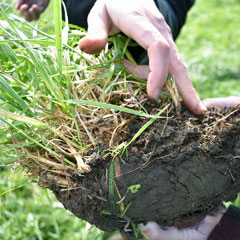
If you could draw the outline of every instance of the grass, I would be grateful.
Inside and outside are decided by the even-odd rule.
[[[1,136],[0,143],[2,151],[1,159],[8,158],[10,163],[16,162],[17,166],[21,165],[29,170],[25,171],[32,181],[18,182],[7,190],[3,189],[1,196],[1,201],[7,201],[10,209],[12,207],[7,197],[15,192],[16,199],[12,198],[17,202],[18,197],[16,193],[26,185],[39,180],[42,186],[49,186],[49,182],[68,189],[76,185],[69,178],[73,175],[83,174],[90,171],[90,167],[85,163],[93,157],[86,154],[89,148],[98,143],[110,143],[110,154],[117,147],[123,137],[125,127],[130,118],[135,115],[145,118],[150,118],[148,126],[164,111],[160,111],[156,116],[148,114],[142,106],[142,102],[146,100],[146,92],[140,90],[146,89],[146,82],[136,78],[133,80],[129,77],[120,61],[127,49],[128,39],[118,36],[111,38],[113,49],[107,48],[95,57],[80,52],[77,48],[79,37],[84,36],[84,32],[68,31],[67,24],[62,31],[59,1],[54,1],[55,30],[56,36],[42,31],[41,27],[31,25],[15,15],[8,5],[2,5],[0,30],[2,35],[0,42],[2,53],[2,59],[0,75],[0,106]],[[2,216],[3,224],[7,229],[1,236],[7,239],[11,238],[10,234],[16,235],[16,239],[23,239],[22,234],[39,239],[66,239],[67,235],[60,232],[59,227],[65,222],[55,222],[56,214],[53,218],[53,226],[46,224],[49,215],[40,216],[39,210],[36,209],[37,218],[30,217],[28,221],[28,214],[21,216],[21,220],[30,224],[26,231],[19,231],[20,224],[12,217],[8,217],[9,213],[2,204]],[[77,231],[81,239],[103,239],[107,234],[101,232],[94,227],[92,232],[88,230],[89,224],[79,221],[82,230]],[[64,34],[69,34],[69,37],[64,36],[63,45],[60,37]],[[18,216],[18,211],[13,207],[14,215]],[[69,234],[75,230],[69,227]],[[46,173],[47,170],[48,174],[43,177],[42,173]],[[141,102],[137,97],[141,95]],[[15,223],[17,227],[13,227]]]
[[[19,163],[29,168],[32,174],[39,176],[42,183],[41,172],[48,172],[49,180],[44,179],[44,181],[56,181],[60,184],[69,187],[73,182],[66,181],[66,177],[72,174],[83,174],[90,171],[90,167],[84,162],[89,162],[93,157],[86,155],[89,149],[98,143],[112,143],[110,148],[118,146],[125,134],[124,130],[129,119],[135,115],[147,118],[154,118],[143,108],[142,103],[147,100],[146,92],[140,90],[146,89],[146,82],[137,79],[133,81],[127,74],[120,61],[118,49],[122,47],[126,49],[126,37],[113,37],[113,49],[107,48],[97,56],[87,55],[78,50],[76,44],[79,40],[79,36],[72,31],[68,31],[68,25],[66,24],[63,31],[61,21],[61,7],[58,1],[54,1],[56,48],[52,46],[55,41],[53,37],[40,31],[15,15],[7,13],[10,9],[3,7],[1,13],[4,27],[0,27],[4,35],[1,40],[2,48],[9,50],[5,53],[6,60],[2,65],[2,70],[0,74],[1,100],[0,114],[3,127],[3,137],[2,142],[7,150],[16,152]],[[62,45],[62,37],[65,32],[67,42]],[[11,73],[8,73],[10,69],[8,64],[12,65]],[[35,37],[31,36],[32,31],[35,32]],[[115,38],[118,38],[118,42],[115,46]],[[77,31],[82,35],[85,33]],[[8,138],[9,133],[12,139]],[[124,116],[124,112],[129,114]]]
[[[105,104],[110,89],[108,84],[117,79],[118,73],[123,71],[120,64],[113,64],[112,56],[100,56],[100,62],[95,59],[72,50],[79,39],[75,31],[69,37],[69,47],[63,48],[64,60],[61,64],[56,52],[50,46],[56,43],[52,39],[54,24],[43,24],[51,22],[51,6],[41,18],[37,27],[40,31],[44,31],[45,35],[38,34],[23,23],[21,29],[27,36],[28,41],[14,43],[9,40],[4,45],[0,43],[0,71],[9,75],[1,75],[1,88],[6,90],[0,94],[0,104],[3,109],[15,112],[21,116],[28,116],[38,120],[38,113],[48,105],[50,114],[57,109],[57,105],[61,110],[63,119],[69,113],[73,118],[72,123],[76,122],[74,118],[76,105],[70,105],[71,99],[69,94],[71,87],[70,83],[74,82],[78,88],[84,88],[75,77],[77,72],[83,78],[90,77],[94,80],[94,76],[91,65],[97,65],[99,69],[110,69],[110,74],[103,71],[97,81],[102,87],[104,94],[101,95],[101,104]],[[237,0],[223,1],[211,1],[203,0],[197,2],[196,6],[191,10],[187,23],[177,41],[178,46],[189,68],[190,73],[201,98],[234,95],[239,95],[240,91],[239,78],[240,57],[239,53],[240,45],[238,26],[238,15],[240,8],[240,4]],[[20,172],[13,171],[9,167],[1,167],[0,202],[0,239],[97,239],[106,239],[101,231],[74,217],[61,206],[50,192],[37,187],[35,178],[30,181]],[[0,128],[0,164],[13,164],[14,151],[6,150],[2,136],[5,136],[4,128]],[[30,132],[34,129],[31,123],[21,122],[15,126],[20,130],[28,128]],[[76,137],[74,141],[81,142],[81,135],[84,130],[77,129]],[[24,85],[20,86],[8,77],[21,78]],[[36,58],[38,74],[34,71],[31,59]],[[63,72],[69,72],[63,79],[58,70],[62,64]],[[126,76],[121,79],[123,88],[126,88]],[[16,33],[11,28],[7,31],[19,39]],[[39,136],[29,135],[31,139],[39,140]],[[30,91],[29,82],[33,85],[36,91]],[[124,41],[117,45],[125,49]],[[67,59],[68,51],[72,53],[71,58]],[[81,65],[80,58],[85,59],[85,63]],[[146,114],[143,109],[139,108],[141,114]],[[3,95],[8,104],[3,104]],[[59,99],[60,104],[56,105],[55,99]],[[0,30],[0,38],[5,29]],[[41,91],[41,97],[37,98],[39,91]],[[35,107],[41,101],[41,107]],[[56,124],[53,118],[51,126]],[[89,135],[85,132],[85,137],[89,139]],[[39,62],[39,54],[43,61]],[[115,57],[122,52],[116,52]],[[39,51],[39,44],[41,44],[41,51]],[[44,146],[49,147],[46,141]],[[54,95],[54,99],[48,96]],[[63,103],[62,99],[68,100]],[[107,82],[102,80],[108,78]],[[142,86],[140,81],[138,87]],[[117,42],[115,38],[113,44]],[[95,107],[90,104],[90,108]],[[12,94],[3,94],[7,92]]]
[[[183,29],[180,38],[176,41],[180,51],[183,55],[188,67],[195,86],[201,98],[216,97],[223,97],[233,95],[240,96],[240,87],[239,83],[240,77],[240,57],[239,53],[240,45],[240,32],[238,27],[238,17],[240,9],[240,2],[236,0],[224,1],[226,0],[216,1],[196,1],[196,4],[190,13],[187,23]]]
[[[85,240],[90,239],[94,239],[98,240],[103,239],[103,233],[99,230],[91,226],[87,223],[72,216],[72,214],[66,211],[60,203],[56,201],[51,192],[46,190],[40,189],[34,181],[30,181],[24,178],[23,174],[17,173],[14,171],[1,171],[1,193],[10,189],[14,189],[6,194],[1,195],[0,212],[1,210],[0,227],[0,238],[5,240],[6,239],[52,239],[81,239]]]
[[[45,30],[47,33],[42,34],[42,29],[41,24],[34,27],[34,32],[29,25],[12,15],[14,22],[5,15],[12,13],[11,10],[5,8],[7,13],[2,12],[1,17],[1,35],[5,38],[1,38],[1,67],[1,98],[0,100],[2,121],[0,131],[1,139],[0,147],[1,151],[0,156],[1,165],[1,186],[0,195],[1,222],[0,239],[7,239],[104,239],[108,234],[102,232],[89,224],[74,217],[63,208],[49,191],[43,190],[36,186],[36,176],[30,182],[23,173],[11,170],[7,165],[14,164],[14,152],[11,151],[20,143],[13,143],[12,148],[6,148],[6,144],[9,143],[10,134],[6,134],[6,130],[12,129],[17,140],[23,131],[24,137],[29,140],[21,143],[23,147],[41,143],[41,145],[49,151],[46,141],[43,141],[41,134],[34,134],[34,129],[39,125],[39,121],[34,119],[39,117],[39,112],[44,113],[43,109],[47,109],[50,116],[57,107],[61,108],[61,113],[75,116],[71,110],[75,111],[75,107],[72,107],[62,99],[69,100],[69,93],[71,76],[63,79],[60,73],[63,63],[57,63],[54,50],[49,48],[55,44],[53,40],[51,29]],[[73,63],[71,67],[72,74],[83,71],[79,66]],[[75,51],[76,56],[70,56],[76,59],[81,57],[81,53]],[[5,119],[7,110],[8,117],[19,121],[18,122]],[[17,153],[20,159],[24,154],[23,150]],[[22,79],[14,84],[13,79]],[[73,45],[75,40],[73,35],[71,38]],[[92,63],[92,58],[86,60]],[[65,72],[69,69],[65,67]],[[83,74],[88,74],[87,70]],[[54,151],[49,153],[54,155]],[[39,44],[42,44],[41,50]],[[10,111],[15,113],[11,115]],[[41,92],[39,96],[37,92]]]

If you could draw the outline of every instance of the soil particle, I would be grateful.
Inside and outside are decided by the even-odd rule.
[[[75,181],[78,187],[74,190],[64,191],[60,188],[55,186],[51,187],[59,200],[64,204],[65,208],[73,212],[76,216],[89,222],[106,231],[123,230],[127,220],[121,216],[120,207],[123,203],[125,208],[131,203],[125,215],[136,223],[151,221],[155,221],[164,226],[174,225],[180,227],[189,226],[200,221],[205,215],[214,211],[225,201],[234,200],[240,189],[240,125],[239,121],[240,115],[240,109],[226,109],[222,110],[212,109],[203,116],[196,116],[183,109],[181,116],[164,119],[158,119],[136,140],[128,148],[127,154],[123,154],[115,163],[115,188],[114,198],[109,196],[109,186],[110,166],[112,161],[111,157],[103,153],[98,155],[91,166],[92,172],[82,177],[76,177]],[[134,119],[129,124],[126,142],[130,141],[135,134],[145,122],[140,119]],[[134,193],[129,190],[130,186],[141,184],[140,188]],[[134,234],[128,234],[127,239],[135,239]],[[121,204],[116,203],[122,198]]]

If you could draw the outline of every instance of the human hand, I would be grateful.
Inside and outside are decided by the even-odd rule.
[[[88,35],[80,41],[79,45],[81,50],[91,54],[96,53],[103,49],[107,42],[109,35],[122,32],[140,44],[143,48],[147,50],[149,58],[149,66],[134,66],[127,61],[124,61],[125,66],[136,75],[147,79],[147,91],[150,98],[154,99],[158,99],[162,87],[167,79],[169,72],[175,81],[178,89],[182,97],[184,102],[191,111],[197,114],[202,114],[206,111],[206,107],[201,102],[193,86],[185,65],[173,40],[171,32],[169,27],[165,21],[164,18],[157,8],[153,0],[97,0],[88,17]]]
[[[144,236],[149,240],[207,240],[210,234],[214,228],[219,222],[223,215],[226,210],[226,209],[221,208],[216,214],[206,216],[200,223],[192,227],[186,228],[180,230],[175,227],[162,227],[155,222],[148,222],[146,226],[145,226],[141,224],[140,223],[139,228]]]
[[[222,98],[211,98],[205,99],[203,100],[203,104],[207,107],[219,107],[219,108],[235,106],[240,105],[240,97],[232,96],[228,97]]]
[[[19,10],[19,13],[24,16],[27,21],[37,20],[42,12],[46,9],[48,5],[50,0],[17,0],[16,7],[17,10]]]

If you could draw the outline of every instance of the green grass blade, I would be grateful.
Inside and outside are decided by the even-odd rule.
[[[5,75],[4,78],[0,75],[0,88],[4,93],[4,94],[8,93],[11,97],[12,100],[19,105],[23,112],[27,112],[30,116],[34,116],[34,113],[30,110],[28,106],[25,102],[17,93],[5,80],[4,81]]]
[[[28,39],[23,40],[28,43],[38,44],[41,45],[52,46],[56,46],[56,42],[47,40],[42,40]],[[21,40],[17,39],[7,39],[9,40],[3,39],[5,40],[0,40],[0,46],[1,44],[12,43],[21,42]]]
[[[8,112],[0,109],[0,115],[4,117],[12,119],[18,121],[32,125],[38,127],[43,128],[41,127],[47,128],[48,126],[48,125],[42,122],[35,119],[20,115]]]
[[[14,129],[20,134],[30,141],[30,142],[35,144],[41,148],[46,150],[47,151],[53,156],[57,158],[58,156],[58,154],[49,148],[40,143],[39,139],[34,139],[31,137],[25,132],[21,130],[21,129],[17,127],[13,124],[2,118],[0,118],[1,120],[2,121],[9,125],[10,126]]]
[[[63,51],[62,36],[62,17],[61,4],[61,0],[54,0],[54,15],[55,25],[56,43],[58,59],[58,65],[60,76],[60,81],[62,78],[62,69],[63,65],[62,56]]]
[[[127,206],[124,210],[122,214],[121,213],[121,217],[124,217],[126,213],[130,206],[131,206],[132,202],[129,202]]]
[[[157,117],[143,112],[138,111],[124,107],[111,104],[99,102],[87,100],[77,100],[71,99],[66,101],[67,103],[81,105],[88,105],[96,107],[98,107],[106,109],[112,109],[116,111],[120,111],[125,112],[130,114],[135,115],[142,117],[150,118],[154,118]]]
[[[160,115],[170,106],[168,105],[165,107],[161,110],[160,110],[158,114],[157,114],[151,119],[140,128],[140,129],[134,136],[131,140],[124,148],[125,151],[127,147],[141,135],[155,120],[160,117]]]
[[[41,61],[41,59],[38,52],[35,49],[31,50],[31,48],[23,39],[19,33],[19,30],[15,27],[13,22],[10,19],[4,10],[2,8],[2,11],[0,12],[8,23],[18,39],[20,39],[22,45],[24,46],[30,57],[34,63],[36,68],[39,72],[42,78],[52,95],[61,103],[63,103],[62,100],[64,98],[62,93],[59,87],[56,83],[55,80],[50,77],[48,72],[47,70],[47,66],[44,65]]]
[[[102,102],[105,102],[105,95],[107,91],[106,90],[106,89],[109,84],[109,83],[111,80],[113,76],[115,68],[115,64],[111,64],[108,77],[107,78],[104,85],[103,90],[103,95]]]
[[[16,187],[10,189],[6,191],[0,193],[0,197],[1,197],[6,194],[8,194],[8,193],[20,188],[21,188],[27,184],[33,181],[30,180],[28,181],[27,182]]]
[[[5,57],[3,58],[8,60],[9,59],[13,61],[14,62],[18,61],[17,60],[17,57],[13,50],[11,48],[7,43],[5,43],[1,45],[0,46],[0,54],[1,52],[0,56],[1,55]],[[1,44],[1,40],[0,39],[0,44]]]

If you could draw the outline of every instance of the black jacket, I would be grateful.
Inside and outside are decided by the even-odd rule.
[[[185,21],[188,10],[190,9],[194,2],[194,0],[155,0],[156,3],[160,11],[161,11],[170,27],[172,30],[174,38],[175,39],[179,33],[181,28],[183,25]],[[84,28],[87,29],[87,17],[90,11],[96,0],[64,0],[67,10],[69,22],[72,24],[74,24]],[[63,13],[63,19],[65,19],[64,12]]]

